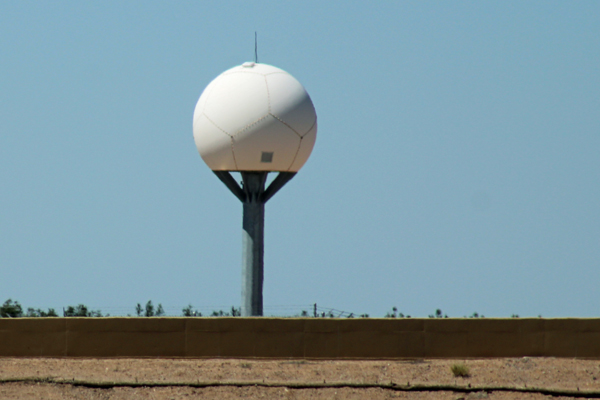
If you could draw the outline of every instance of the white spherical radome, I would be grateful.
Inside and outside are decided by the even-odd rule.
[[[297,172],[308,159],[315,143],[317,130],[317,117],[312,101],[303,86],[290,74],[278,68],[265,64],[248,62],[224,72],[216,78],[205,88],[198,101],[194,112],[193,123],[194,140],[201,156],[210,169],[217,171],[266,171]]]

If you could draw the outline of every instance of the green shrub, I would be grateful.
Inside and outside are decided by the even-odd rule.
[[[233,305],[231,308],[231,312],[224,312],[223,310],[215,311],[211,312],[211,316],[216,317],[227,317],[231,316],[233,317],[237,317],[241,316],[241,308],[235,308]]]
[[[432,318],[448,318],[448,315],[443,313],[441,309],[436,309],[435,313],[434,315],[430,315],[427,317]]]
[[[188,317],[200,317],[203,315],[198,311],[193,309],[193,307],[190,303],[188,306],[182,309],[182,312],[183,316]]]
[[[12,301],[12,299],[7,299],[4,303],[0,308],[0,317],[5,318],[18,318],[23,316],[23,311],[21,306],[18,301]]]
[[[135,310],[137,316],[139,317],[143,316],[148,317],[160,316],[164,316],[165,314],[162,304],[159,303],[155,310],[155,307],[150,299],[146,304],[144,309],[139,302],[137,304]]]
[[[65,309],[63,309],[63,313],[64,317],[101,317],[103,316],[100,310],[89,310],[88,307],[82,304],[75,306],[69,306]]]
[[[451,371],[455,377],[461,377],[465,378],[470,376],[470,372],[468,367],[464,364],[460,363],[461,364],[454,364],[450,367]]]
[[[389,312],[383,317],[388,318],[403,318],[405,317],[403,313],[398,313],[398,308],[394,306],[392,309],[392,312]]]
[[[58,317],[57,313],[56,312],[53,308],[49,308],[47,312],[44,311],[40,309],[28,308],[26,313],[25,316],[28,317]]]

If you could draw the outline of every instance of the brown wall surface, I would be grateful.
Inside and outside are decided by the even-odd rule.
[[[600,358],[600,319],[355,319],[283,318],[36,318],[0,319],[0,357],[154,357],[327,358],[444,358],[541,356],[548,357],[581,357]]]

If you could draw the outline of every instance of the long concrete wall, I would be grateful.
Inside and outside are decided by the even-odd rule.
[[[221,318],[22,318],[18,319],[0,319],[0,356],[7,357],[228,357],[319,358],[446,358],[542,356],[547,357],[581,357],[600,358],[600,319],[405,319]]]

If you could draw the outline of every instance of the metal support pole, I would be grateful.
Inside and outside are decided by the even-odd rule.
[[[242,172],[243,189],[247,197],[243,203],[242,274],[242,297],[241,316],[263,316],[263,287],[264,265],[263,257],[264,251],[264,203],[262,199],[267,173],[263,172]]]
[[[241,316],[263,316],[263,287],[264,265],[263,257],[264,251],[264,217],[265,203],[287,183],[295,176],[295,172],[279,172],[276,178],[270,183],[269,187],[265,189],[265,184],[269,172],[241,172],[243,183],[241,188],[228,171],[213,171],[217,176],[243,204],[242,273],[242,295]]]

